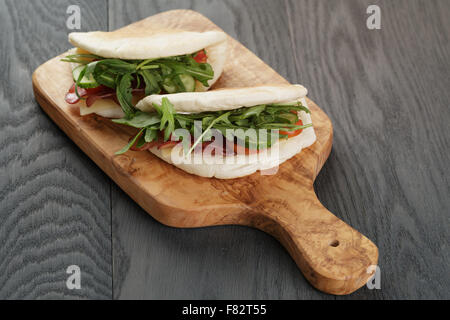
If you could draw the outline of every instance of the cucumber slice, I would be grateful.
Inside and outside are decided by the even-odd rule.
[[[94,78],[92,74],[88,75],[90,76],[83,76],[79,84],[80,87],[85,89],[98,87],[99,85]],[[82,65],[77,67],[72,70],[73,78],[75,82],[77,81],[81,73],[85,67],[86,66]]]
[[[185,74],[180,74],[178,77],[183,84],[185,88],[186,92],[191,92],[195,91],[195,80],[192,76]]]
[[[295,124],[298,120],[298,118],[297,114],[289,113],[284,113],[276,116],[279,121],[281,120],[281,122],[286,122],[291,124]]]
[[[172,93],[176,93],[177,91],[177,87],[170,78],[166,78],[163,83],[163,87],[167,93],[171,94]]]
[[[191,92],[195,91],[195,80],[192,76],[185,74],[181,74],[177,75],[173,78],[166,78],[163,83],[163,86],[165,90],[169,93],[186,92]]]

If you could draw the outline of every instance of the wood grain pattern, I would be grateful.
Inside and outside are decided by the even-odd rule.
[[[75,107],[63,103],[64,92],[71,82],[70,68],[57,57],[38,68],[33,76],[33,84],[38,102],[49,115],[113,180],[148,212],[159,221],[167,225],[177,227],[198,227],[234,224],[256,227],[273,235],[282,242],[312,285],[325,292],[335,294],[348,294],[363,286],[371,275],[367,271],[368,267],[377,263],[378,251],[372,242],[341,221],[324,208],[316,198],[313,188],[313,181],[330,153],[332,141],[332,127],[328,117],[311,101],[307,102],[311,110],[317,138],[316,143],[280,167],[278,174],[266,177],[256,173],[249,177],[228,181],[201,178],[187,174],[172,166],[164,163],[148,153],[139,152],[115,157],[113,152],[126,142],[127,135],[118,138],[119,127],[104,119],[95,116],[84,118],[79,116]],[[247,86],[271,83],[287,83],[284,79],[234,39],[229,38],[231,60],[226,64],[223,74],[214,88]],[[196,12],[187,10],[173,10],[148,18],[122,29],[131,32],[161,27],[176,28],[192,31],[202,31],[218,29],[212,22]]]
[[[287,15],[289,19],[297,76],[291,81],[298,81],[312,88],[310,95],[325,111],[333,121],[335,132],[333,151],[327,164],[317,179],[316,188],[319,198],[345,221],[358,228],[378,245],[380,250],[381,290],[359,290],[347,298],[360,299],[403,299],[446,298],[450,297],[448,270],[450,256],[448,251],[449,243],[450,181],[447,166],[450,154],[450,111],[447,104],[450,100],[449,22],[450,6],[447,1],[289,1]],[[366,28],[366,8],[375,2],[382,10],[382,30],[371,31]],[[312,23],[304,13],[316,18]]]
[[[110,217],[110,181],[53,123],[39,107],[34,98],[30,78],[31,74],[36,67],[53,56],[68,49],[65,27],[66,9],[71,1],[0,1],[1,58],[0,71],[0,109],[2,114],[0,121],[0,299],[52,299],[59,298],[88,299],[110,299],[112,283]],[[107,20],[100,18],[106,10],[106,1],[95,2],[81,1],[80,5],[86,9],[83,19],[83,29],[103,29],[107,27]],[[81,270],[81,290],[68,290],[66,286],[67,277],[66,270],[69,265],[78,265]]]
[[[302,83],[310,89],[310,97],[322,107],[333,121],[335,133],[333,152],[317,178],[315,188],[320,200],[342,219],[375,241],[380,248],[381,290],[361,289],[342,299],[450,299],[448,268],[450,261],[449,241],[450,183],[447,166],[450,160],[449,59],[450,3],[446,0],[379,0],[375,1],[357,0],[109,0],[109,13],[103,1],[86,1],[22,0],[8,1],[0,0],[1,32],[0,117],[0,222],[0,298],[111,297],[110,276],[114,276],[114,298],[245,299],[329,299],[334,297],[311,289],[291,258],[276,240],[262,232],[251,228],[232,226],[195,229],[176,229],[163,226],[149,216],[112,182],[51,122],[34,101],[30,82],[31,72],[44,61],[69,48],[66,38],[65,11],[68,4],[81,4],[83,30],[105,29],[115,29],[151,15],[170,9],[189,8],[200,11],[255,53],[291,83]],[[75,261],[88,273],[81,292],[68,291],[64,286],[66,265]],[[366,30],[366,9],[369,4],[378,4],[382,11],[382,29],[377,31]],[[114,269],[108,268],[107,217],[108,206],[111,210]],[[54,227],[50,224],[63,212],[67,220]],[[92,243],[98,243],[105,250],[95,249]],[[96,217],[94,223],[87,221],[88,216]],[[46,234],[42,232],[42,226],[48,226]],[[107,194],[111,183],[111,197]]]

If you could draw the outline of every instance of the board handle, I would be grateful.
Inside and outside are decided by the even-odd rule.
[[[262,208],[272,208],[265,215],[273,223],[258,225],[259,228],[274,235],[287,249],[305,276],[312,285],[323,292],[338,295],[342,295],[351,293],[363,286],[373,275],[373,266],[377,264],[378,258],[378,249],[373,242],[338,218],[323,206],[313,190],[308,194],[302,193],[302,197],[297,200],[290,198],[269,200],[270,206],[266,201]]]

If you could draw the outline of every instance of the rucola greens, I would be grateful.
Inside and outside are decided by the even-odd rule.
[[[80,71],[75,80],[75,92],[80,99],[78,88],[90,88],[97,87],[101,85],[115,90],[118,101],[127,118],[132,118],[136,111],[132,103],[132,89],[144,87],[145,95],[157,94],[164,90],[169,93],[183,92],[195,90],[195,79],[208,88],[208,81],[214,78],[214,72],[210,64],[197,62],[191,54],[167,58],[140,60],[132,60],[110,59],[100,57],[96,55],[86,54],[73,54],[65,57],[61,61],[79,64]]]
[[[310,113],[309,109],[304,106],[299,102],[297,104],[281,105],[271,104],[254,106],[249,108],[245,107],[229,111],[204,112],[187,114],[183,113],[176,113],[173,106],[167,98],[163,98],[161,105],[152,104],[156,111],[151,113],[139,111],[135,112],[132,117],[126,117],[122,119],[111,120],[114,122],[140,129],[137,135],[131,140],[129,144],[116,154],[121,154],[126,152],[134,145],[140,147],[146,143],[150,143],[157,140],[160,132],[164,133],[164,141],[168,141],[175,129],[182,128],[187,130],[194,136],[195,123],[200,123],[203,133],[192,145],[189,152],[193,150],[197,144],[203,141],[211,141],[211,130],[218,130],[225,138],[227,129],[235,130],[240,129],[244,131],[251,129],[255,129],[259,133],[262,129],[270,138],[272,130],[289,131],[294,131],[307,128],[313,124],[297,125],[299,119],[297,113],[292,111],[303,111]],[[270,147],[270,145],[259,146],[259,141],[247,141],[237,141],[242,145],[251,149],[259,149],[263,147]],[[279,133],[274,140],[287,138],[287,136]],[[267,139],[264,143],[269,142],[270,144],[271,139]]]

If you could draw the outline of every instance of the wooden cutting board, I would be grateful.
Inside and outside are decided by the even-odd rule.
[[[318,289],[331,294],[348,294],[363,286],[371,275],[367,270],[369,266],[377,264],[378,249],[371,241],[336,217],[321,205],[313,189],[313,182],[331,152],[333,134],[331,122],[324,112],[312,101],[308,100],[317,137],[315,144],[280,166],[277,174],[264,176],[257,173],[247,177],[230,180],[209,179],[190,175],[160,160],[148,152],[129,152],[124,155],[114,156],[115,152],[125,145],[133,131],[96,115],[80,117],[78,108],[64,102],[65,94],[72,82],[69,64],[60,62],[60,55],[40,66],[33,75],[33,85],[36,98],[43,109],[64,132],[107,174],[132,198],[145,210],[161,223],[171,226],[184,228],[234,224],[255,227],[272,235],[284,245],[311,284]],[[213,88],[250,86],[262,84],[284,84],[288,82],[237,41],[229,36],[230,58],[222,76]],[[166,27],[195,31],[222,30],[198,12],[187,10],[175,10],[158,14],[124,28],[136,33],[141,29]]]

